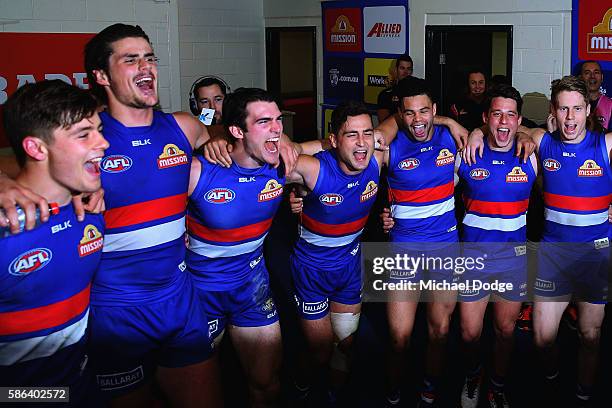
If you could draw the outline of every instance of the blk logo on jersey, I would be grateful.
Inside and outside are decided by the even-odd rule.
[[[46,248],[36,248],[23,253],[17,257],[10,263],[8,271],[11,275],[18,276],[23,276],[42,269],[47,265],[48,265],[52,258],[52,252]]]
[[[103,239],[102,235],[99,231],[94,225],[88,224],[85,228],[83,233],[83,237],[80,241],[78,248],[79,256],[82,257],[89,255],[102,249],[103,245]]]
[[[555,172],[553,171],[558,171],[561,167],[561,165],[557,160],[548,158],[543,161],[543,166],[545,170]]]
[[[579,167],[578,172],[578,177],[599,177],[603,175],[603,170],[593,159],[589,159],[584,162],[582,166]]]
[[[205,193],[204,198],[206,201],[212,204],[223,204],[231,202],[237,196],[233,190],[226,188],[214,188]]]
[[[102,170],[108,173],[118,173],[123,172],[129,170],[132,166],[133,162],[131,158],[127,156],[123,155],[112,155],[105,157],[102,161],[101,166]]]
[[[524,183],[528,182],[528,177],[526,173],[519,166],[515,166],[506,176],[506,182],[509,183]]]
[[[490,176],[490,172],[486,169],[481,168],[477,168],[472,170],[471,170],[469,174],[469,177],[475,180],[482,180],[486,179]]]
[[[377,184],[373,181],[369,181],[365,189],[362,193],[360,197],[360,202],[364,202],[375,196],[377,193],[377,188],[378,190]]]
[[[441,167],[439,166],[443,166],[454,163],[455,159],[453,154],[447,149],[442,149],[439,153],[436,160],[436,166]]]
[[[323,204],[327,206],[336,206],[342,203],[343,201],[343,196],[339,194],[333,193],[328,193],[324,194],[319,197],[319,201]]]
[[[398,168],[401,170],[410,170],[414,169],[418,167],[420,163],[418,159],[414,158],[409,158],[402,161],[398,164]]]
[[[158,168],[163,169],[177,166],[187,164],[189,163],[189,159],[185,153],[181,150],[174,144],[168,144],[164,146],[162,154],[158,158]]]
[[[281,195],[283,190],[283,187],[277,180],[271,179],[266,183],[266,185],[263,190],[262,189],[258,196],[258,201],[261,202],[269,201],[277,198]]]

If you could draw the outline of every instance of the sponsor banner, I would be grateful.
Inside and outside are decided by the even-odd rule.
[[[578,73],[578,68],[580,63],[585,60],[595,60],[599,61],[604,75],[602,87],[602,92],[609,95],[608,88],[612,93],[612,2],[608,0],[573,0],[572,15],[572,65],[574,73]]]
[[[380,302],[395,300],[431,301],[434,293],[437,301],[447,296],[444,301],[474,301],[494,293],[507,300],[518,301],[533,301],[535,295],[551,301],[566,301],[572,298],[590,302],[607,302],[609,298],[610,278],[610,242],[608,237],[604,236],[591,242],[545,242],[535,243],[515,242],[421,242],[362,243],[363,301]]]
[[[371,58],[364,58],[364,75],[363,79],[364,87],[364,102],[372,104],[377,104],[377,100],[379,93],[387,87],[389,74],[392,69],[395,62],[395,59]]]
[[[93,34],[77,33],[17,33],[1,32],[0,37],[0,49],[2,53],[0,60],[0,147],[8,146],[8,142],[5,137],[2,122],[2,106],[6,101],[7,97],[22,85],[48,79],[60,79],[68,83],[84,88],[89,88],[83,66],[83,51],[85,43],[95,35]]]
[[[362,41],[361,8],[324,8],[325,46],[325,51],[334,52],[362,52]]]
[[[347,99],[362,100],[361,90],[363,89],[362,82],[362,63],[360,58],[350,58],[330,57],[326,59],[324,66],[324,90],[325,98],[327,103],[335,103]]]
[[[398,54],[404,54],[406,50],[407,39],[406,10],[405,6],[387,6],[383,7],[364,7],[363,11],[364,29],[364,52],[369,53]]]

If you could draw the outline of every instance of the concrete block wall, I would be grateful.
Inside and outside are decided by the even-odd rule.
[[[204,75],[214,75],[222,77],[233,89],[243,86],[254,87],[265,87],[265,37],[263,7],[263,0],[226,0],[222,1],[204,0],[178,0],[178,25],[180,40],[179,53],[180,57],[181,101],[184,110],[188,110],[188,95],[190,87],[197,78]]]
[[[159,74],[158,79],[161,105],[165,111],[180,110],[178,63],[178,37],[176,0],[0,0],[0,32],[75,32],[84,33],[97,32],[111,24],[118,22],[140,25],[149,36],[156,53],[160,57]]]

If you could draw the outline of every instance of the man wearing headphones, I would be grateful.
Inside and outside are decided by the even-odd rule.
[[[231,92],[229,85],[221,78],[214,76],[204,76],[197,79],[192,85],[189,96],[190,111],[196,116],[200,116],[203,108],[211,109],[215,110],[212,124],[221,124],[222,108],[223,102],[228,92]]]

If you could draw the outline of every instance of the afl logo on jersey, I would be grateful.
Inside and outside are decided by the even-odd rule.
[[[283,190],[283,186],[276,180],[270,179],[266,184],[263,190],[262,189],[258,196],[258,201],[261,202],[269,201],[275,199],[281,195]]]
[[[101,167],[104,172],[111,173],[118,173],[123,172],[129,170],[132,166],[133,162],[131,158],[127,156],[121,155],[112,155],[104,158],[102,161]]]
[[[360,202],[364,202],[375,196],[377,193],[377,188],[378,190],[377,184],[373,181],[372,180],[367,183],[365,190],[362,193],[360,197]]]
[[[506,182],[509,183],[524,183],[528,182],[528,177],[526,173],[519,166],[515,166],[506,176]]]
[[[36,248],[23,253],[17,257],[10,263],[8,271],[11,275],[18,276],[23,276],[42,269],[47,265],[48,265],[52,258],[52,252],[46,248]]]
[[[78,247],[79,256],[82,257],[89,255],[102,249],[103,245],[103,239],[102,235],[99,231],[94,225],[89,224],[84,228],[83,236]]]
[[[543,166],[545,170],[550,171],[552,172],[557,171],[561,168],[561,165],[557,160],[548,158],[543,161]]]
[[[418,159],[414,158],[409,158],[402,161],[398,164],[398,168],[401,170],[410,170],[414,169],[418,167],[420,163]]]
[[[582,166],[579,167],[578,172],[578,177],[599,177],[603,175],[603,170],[593,159],[589,159],[584,162]]]
[[[210,190],[204,195],[204,199],[208,202],[212,204],[223,204],[231,202],[236,196],[233,190],[226,188],[217,188]]]
[[[469,174],[469,177],[475,180],[482,180],[486,179],[490,176],[490,172],[486,169],[481,168],[477,168],[472,170],[471,170]]]
[[[164,146],[162,154],[158,158],[158,168],[161,169],[187,164],[190,162],[187,155],[174,144],[168,144]]]
[[[454,155],[447,149],[442,149],[439,153],[436,159],[436,166],[441,167],[439,166],[443,166],[454,163],[455,159]]]
[[[324,205],[329,206],[336,206],[342,203],[343,201],[343,196],[339,194],[333,193],[328,193],[324,194],[319,197],[319,201]]]

